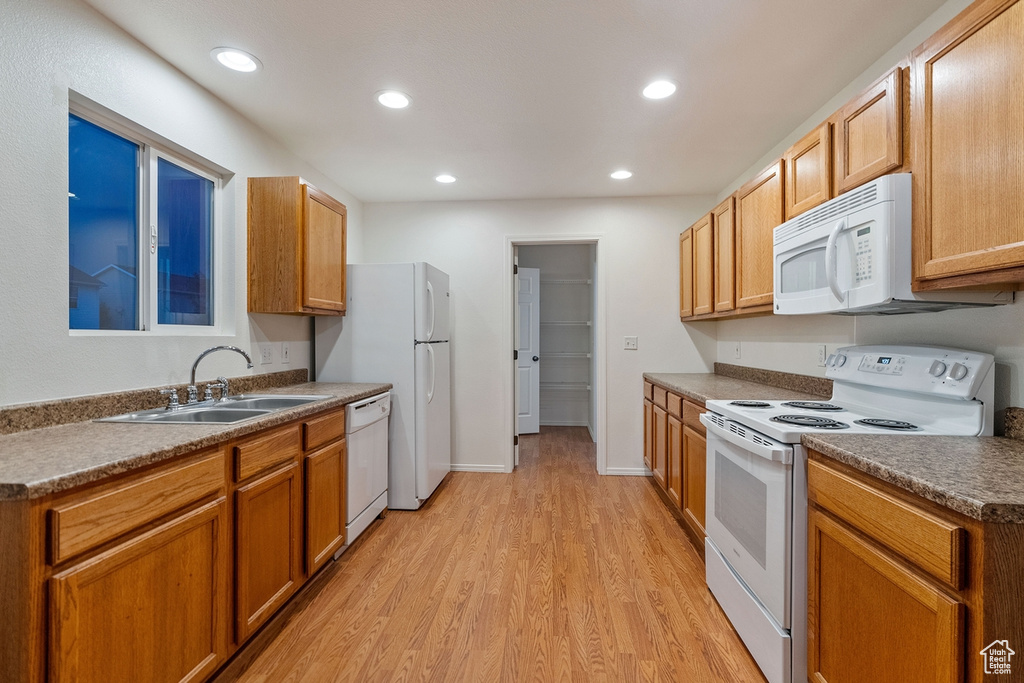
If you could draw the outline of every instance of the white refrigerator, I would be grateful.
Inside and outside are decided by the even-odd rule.
[[[428,264],[420,262],[395,264],[348,264],[347,269],[347,311],[345,317],[317,317],[315,324],[315,380],[329,382],[389,382],[393,384],[389,439],[388,508],[407,510],[419,509],[451,469],[451,442],[449,320],[449,275]]]

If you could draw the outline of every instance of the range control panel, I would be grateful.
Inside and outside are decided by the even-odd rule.
[[[895,345],[891,346],[855,346],[840,348],[826,360],[826,376],[839,381],[964,399],[975,397],[982,383],[992,370],[994,359],[990,354],[942,347]]]

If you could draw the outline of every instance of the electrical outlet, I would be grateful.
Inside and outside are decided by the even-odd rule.
[[[282,342],[281,351],[281,363],[290,363],[290,355],[289,342],[285,341],[286,342]]]
[[[624,350],[638,350],[638,336],[625,336],[624,341]]]
[[[260,346],[261,362],[264,365],[273,363],[273,347],[271,343],[265,343]]]
[[[827,356],[827,352],[826,345],[822,344],[817,346],[817,365],[820,367],[825,367],[826,363]]]

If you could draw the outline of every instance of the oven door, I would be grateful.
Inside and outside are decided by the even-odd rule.
[[[718,416],[701,415],[701,420],[707,428],[706,532],[725,559],[753,595],[784,629],[791,628],[791,600],[793,448]]]

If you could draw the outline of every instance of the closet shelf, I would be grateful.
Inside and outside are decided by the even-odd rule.
[[[560,326],[589,326],[592,324],[591,321],[543,321],[543,320],[539,322],[541,325]]]
[[[540,279],[540,285],[546,285],[550,284],[557,285],[588,285],[592,284],[592,280],[588,279]]]
[[[544,357],[549,358],[590,358],[592,354],[585,352],[549,352],[544,354]]]
[[[540,382],[540,387],[542,390],[565,391],[589,391],[591,387],[588,383],[558,382]]]

